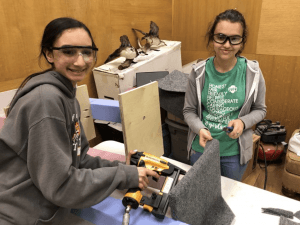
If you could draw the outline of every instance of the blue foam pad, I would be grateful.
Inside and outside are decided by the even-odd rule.
[[[96,225],[105,224],[114,225],[118,225],[122,224],[123,216],[125,209],[123,205],[121,200],[109,197],[104,200],[98,204],[89,208],[83,209],[78,210],[72,209],[72,213],[79,216],[83,219],[95,224]],[[166,217],[162,220],[157,218],[149,212],[145,211],[141,208],[139,208],[130,210],[130,220],[129,224],[132,225],[141,225],[139,224],[148,225],[148,224],[155,225],[167,224],[170,225],[182,225],[186,224],[176,220]]]
[[[94,119],[109,121],[114,122],[121,123],[120,110],[119,105],[119,101],[115,100],[101,99],[90,98],[89,100],[90,100],[92,115]]]

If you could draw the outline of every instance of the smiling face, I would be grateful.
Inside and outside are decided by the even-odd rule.
[[[56,71],[67,78],[72,82],[73,86],[75,86],[77,82],[83,80],[92,67],[94,62],[94,60],[86,62],[81,54],[76,55],[79,57],[70,57],[66,54],[62,54],[61,50],[53,50],[51,51],[47,51],[46,54],[47,60],[51,63],[53,63],[54,69]],[[69,29],[64,31],[60,37],[55,41],[53,47],[59,48],[65,46],[92,46],[92,41],[88,33],[82,28],[75,28]]]
[[[228,61],[235,59],[236,54],[242,47],[243,43],[236,45],[231,45],[228,39],[224,44],[220,44],[213,41],[213,45],[216,56],[219,60],[225,61],[230,60]],[[243,30],[242,25],[238,22],[233,23],[229,21],[225,20],[221,20],[216,26],[214,33],[215,34],[223,34],[229,36],[235,36],[237,35],[242,37],[243,35]]]

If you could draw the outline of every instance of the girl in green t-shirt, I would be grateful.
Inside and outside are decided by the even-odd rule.
[[[185,119],[190,129],[188,140],[188,153],[192,166],[202,154],[207,141],[214,139],[219,140],[220,146],[220,151],[221,175],[240,181],[252,154],[252,132],[251,127],[264,118],[266,113],[265,98],[265,83],[257,62],[248,60],[239,56],[245,46],[247,35],[247,29],[245,20],[242,14],[236,10],[231,9],[219,14],[210,28],[207,33],[208,42],[206,46],[213,47],[215,56],[210,58],[195,65],[189,77],[189,82],[187,88],[183,112]],[[222,129],[225,127],[233,127],[232,132],[227,133]]]

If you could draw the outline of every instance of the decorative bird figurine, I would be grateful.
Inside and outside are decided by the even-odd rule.
[[[134,60],[134,58],[138,56],[138,53],[136,49],[131,45],[127,35],[124,35],[120,37],[120,40],[121,44],[119,48],[115,50],[112,54],[110,54],[104,63],[107,63],[119,57],[124,57],[127,59],[117,68],[120,70],[127,68],[132,64],[130,63],[136,63],[132,60]]]
[[[158,50],[156,49],[162,46],[166,46],[166,43],[159,39],[159,28],[155,22],[151,21],[150,24],[150,29],[149,33],[146,33],[138,29],[131,28],[135,32],[137,31],[143,34],[144,36],[140,39],[142,40],[146,39],[146,43],[143,47],[141,44],[139,38],[137,38],[138,44],[142,51],[142,52],[146,53],[149,49],[152,50]]]

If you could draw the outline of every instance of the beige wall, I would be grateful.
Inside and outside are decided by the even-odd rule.
[[[67,16],[73,17],[85,23],[91,31],[96,44],[99,49],[98,56],[97,66],[101,65],[105,60],[120,44],[119,37],[125,34],[128,36],[132,44],[136,46],[136,41],[131,28],[136,28],[145,30],[149,30],[151,20],[155,21],[161,28],[161,37],[165,39],[171,39],[172,35],[172,0],[154,0],[148,1],[132,0],[128,1],[118,0],[34,0],[24,0],[22,1],[0,1],[0,25],[1,29],[0,48],[0,67],[1,71],[0,82],[0,92],[12,89],[17,88],[23,79],[30,74],[47,68],[47,64],[43,63],[41,69],[38,64],[39,46],[44,28],[50,21],[58,17]],[[90,96],[97,97],[93,76],[91,74],[79,84],[87,83]]]
[[[109,54],[113,52],[120,44],[119,37],[126,34],[135,47],[136,41],[130,28],[137,28],[148,32],[151,19],[159,25],[161,39],[182,41],[182,55],[183,65],[199,58],[205,58],[213,54],[206,49],[204,37],[209,23],[219,13],[229,8],[236,8],[244,14],[249,28],[249,37],[243,55],[250,59],[255,59],[259,61],[262,70],[266,81],[267,91],[266,101],[268,108],[267,118],[275,121],[279,121],[287,127],[289,138],[293,130],[300,127],[300,104],[295,100],[299,98],[298,88],[300,81],[299,75],[300,69],[300,39],[299,23],[300,5],[297,0],[209,0],[150,0],[146,1],[136,0],[74,0],[70,1],[52,0],[26,0],[22,1],[0,1],[0,25],[1,29],[0,68],[2,73],[0,77],[0,92],[16,88],[25,77],[34,72],[41,70],[37,59],[39,52],[38,47],[44,27],[52,19],[63,16],[69,16],[79,19],[89,27],[99,49],[97,66],[101,65]],[[96,91],[93,77],[91,73],[82,83],[86,83],[91,97],[96,97]],[[46,68],[46,64],[42,64],[42,69]]]

